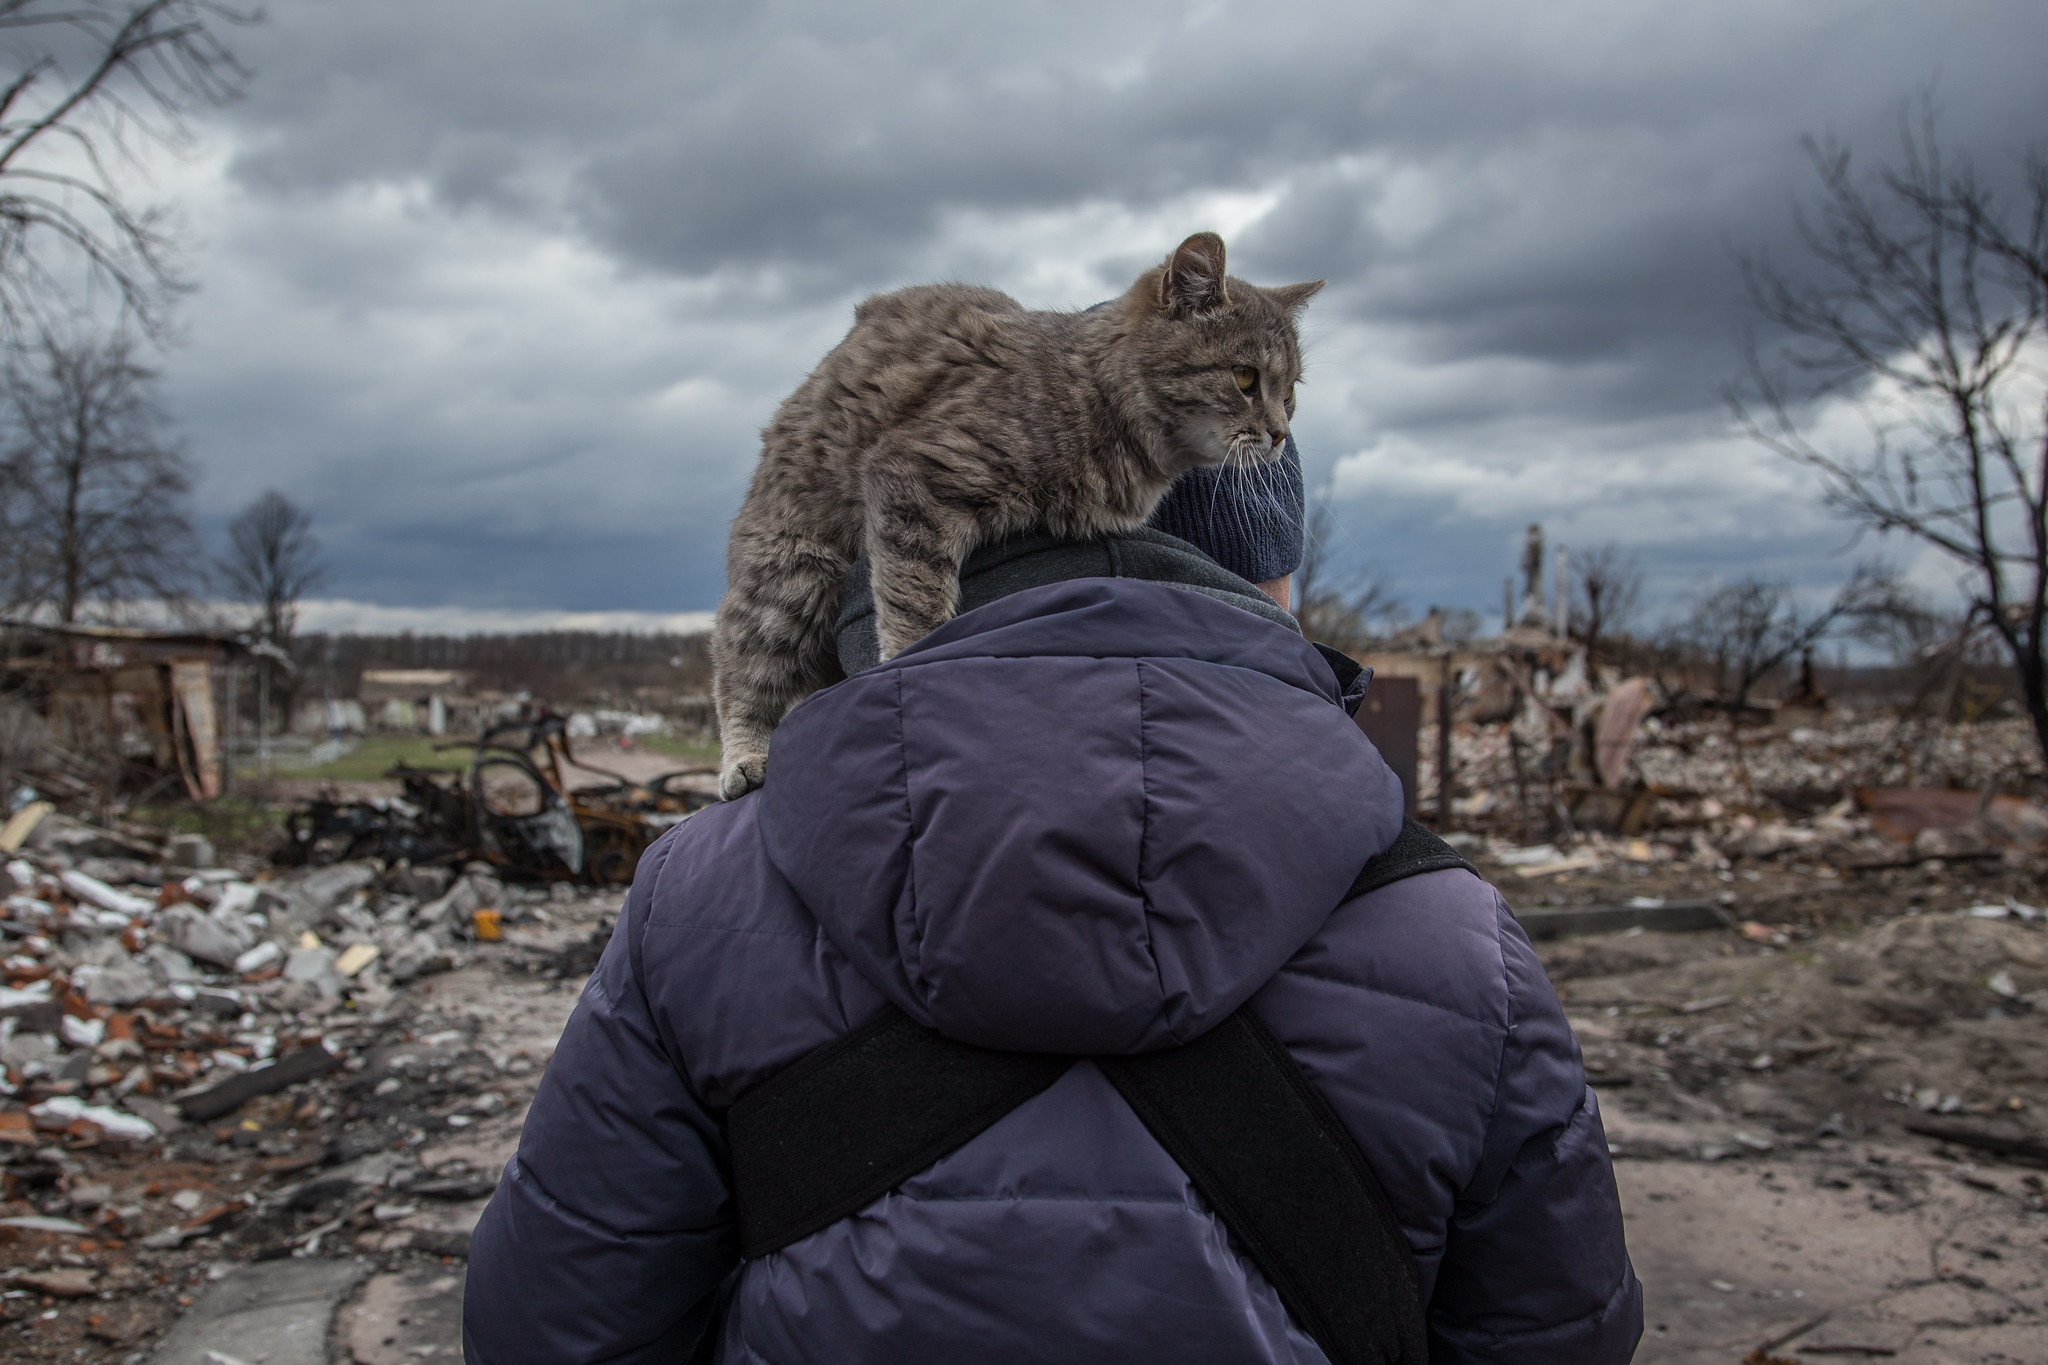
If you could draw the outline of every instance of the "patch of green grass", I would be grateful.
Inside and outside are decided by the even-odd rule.
[[[129,819],[167,834],[179,833],[201,833],[221,851],[265,852],[279,840],[286,807],[246,797],[229,796],[206,802],[179,801],[138,805],[127,812]]]
[[[653,734],[637,738],[636,744],[649,751],[676,759],[683,766],[712,766],[718,762],[721,747],[714,741],[706,741],[695,735],[683,736]]]
[[[359,739],[354,749],[332,762],[321,766],[279,771],[281,775],[340,781],[369,781],[382,779],[393,765],[402,762],[416,767],[467,770],[473,750],[473,742],[465,738],[412,735],[372,735]]]
[[[474,740],[469,737],[410,735],[373,735],[360,738],[351,751],[324,765],[301,767],[279,763],[274,771],[279,776],[334,781],[373,781],[382,779],[395,764],[403,763],[422,768],[466,772],[474,752]],[[715,765],[719,754],[718,744],[695,737],[651,735],[635,740],[640,748],[676,760],[678,767]],[[602,762],[602,742],[582,741],[595,761]],[[244,757],[245,770],[254,773],[254,759]]]

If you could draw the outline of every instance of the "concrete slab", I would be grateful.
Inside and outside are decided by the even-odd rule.
[[[461,1359],[461,1315],[465,1268],[459,1266],[423,1266],[373,1276],[343,1309],[336,1330],[336,1365],[414,1365],[418,1362],[455,1361]]]
[[[338,1307],[370,1270],[368,1265],[355,1259],[308,1258],[267,1261],[241,1267],[208,1288],[169,1333],[152,1358],[152,1365],[222,1365],[223,1361],[249,1365],[327,1365],[329,1333]]]

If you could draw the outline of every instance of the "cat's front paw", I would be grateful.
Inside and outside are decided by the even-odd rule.
[[[742,752],[727,754],[722,760],[719,779],[720,798],[727,801],[735,800],[763,786],[767,757],[765,753]]]

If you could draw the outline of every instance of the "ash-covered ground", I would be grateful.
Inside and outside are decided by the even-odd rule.
[[[1480,858],[1515,905],[1714,901],[1728,914],[1728,926],[1690,934],[1642,931],[1558,938],[1538,945],[1575,1028],[1606,1121],[1636,1264],[1648,1288],[1648,1322],[1638,1361],[1681,1363],[1861,1359],[1935,1363],[2048,1361],[2048,1031],[2048,921],[2035,911],[2042,882],[2027,864],[1940,862],[1845,875],[1824,845],[1805,844],[1802,856],[1633,863],[1618,857],[1589,870],[1530,879]]]

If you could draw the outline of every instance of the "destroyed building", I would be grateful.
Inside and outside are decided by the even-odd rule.
[[[239,700],[251,687],[252,646],[238,637],[218,633],[0,621],[0,703],[23,709],[40,719],[45,733],[15,779],[66,798],[97,799],[114,790],[153,792],[177,791],[197,800],[219,796],[228,784],[224,756],[236,735]]]

